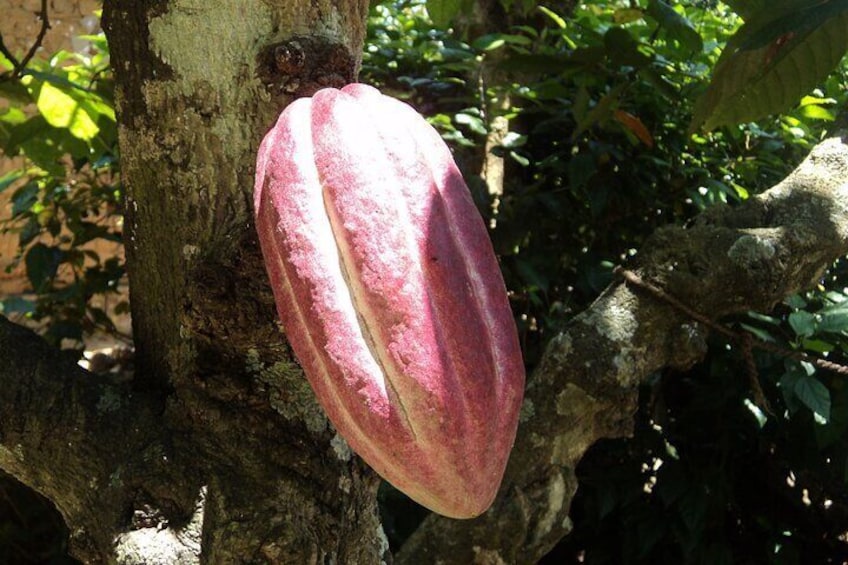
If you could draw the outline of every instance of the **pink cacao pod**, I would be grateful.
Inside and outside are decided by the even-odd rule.
[[[339,432],[366,462],[393,485],[424,506],[449,517],[468,518],[484,513],[495,498],[515,436],[524,383],[523,363],[504,284],[485,226],[448,149],[438,134],[414,109],[366,85],[352,84],[340,90],[328,88],[290,103],[263,141],[258,154],[254,200],[260,245],[286,335],[318,399]]]

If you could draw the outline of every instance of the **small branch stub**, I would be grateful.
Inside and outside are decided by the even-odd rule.
[[[355,59],[344,45],[313,37],[297,36],[285,41],[269,45],[259,54],[259,77],[272,97],[289,96],[296,98],[310,96],[322,88],[330,87],[339,88],[354,81],[356,68]]]

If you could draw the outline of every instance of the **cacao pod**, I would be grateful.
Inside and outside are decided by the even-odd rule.
[[[372,468],[412,499],[440,514],[460,518],[477,516],[489,507],[497,492],[515,436],[524,383],[523,362],[502,276],[484,225],[449,150],[437,132],[412,108],[365,85],[351,84],[340,90],[327,88],[289,104],[261,144],[257,160],[254,201],[259,239],[284,331],[318,399],[340,434]]]

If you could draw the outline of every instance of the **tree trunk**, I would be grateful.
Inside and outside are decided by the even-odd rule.
[[[166,398],[160,422],[170,446],[169,463],[180,468],[194,495],[178,505],[183,517],[202,510],[202,538],[195,540],[205,562],[218,563],[265,560],[288,563],[337,562],[378,562],[385,547],[375,506],[376,477],[356,459],[331,428],[292,358],[280,331],[252,226],[253,165],[259,142],[288,101],[327,85],[339,86],[353,80],[358,69],[368,3],[362,0],[242,1],[150,0],[106,3],[104,17],[116,77],[122,173],[127,192],[126,240],[137,356],[137,386]],[[137,547],[144,562],[142,529],[135,529],[125,545]],[[158,509],[167,503],[168,493],[151,493],[149,505]]]

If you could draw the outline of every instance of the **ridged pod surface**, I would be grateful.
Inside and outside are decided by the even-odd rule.
[[[412,499],[440,514],[458,518],[474,517],[487,510],[496,495],[515,436],[524,383],[523,362],[502,276],[483,222],[449,150],[437,132],[412,108],[365,85],[353,84],[341,89],[325,89],[289,104],[261,144],[257,161],[255,199],[256,223],[264,260],[287,337],[319,400],[337,430],[372,468]]]

